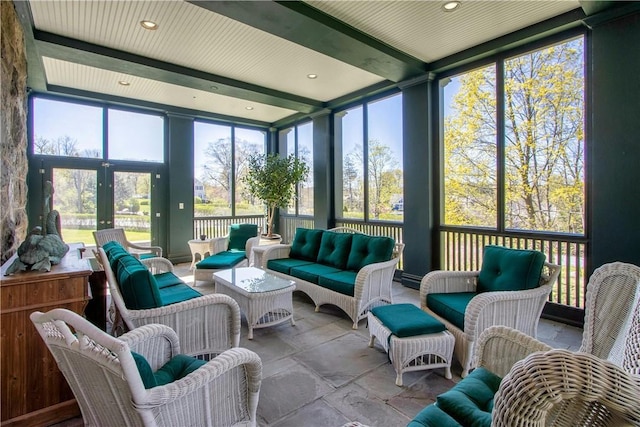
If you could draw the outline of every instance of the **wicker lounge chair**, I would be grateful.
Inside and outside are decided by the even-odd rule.
[[[261,360],[254,352],[241,348],[230,349],[208,362],[180,356],[180,345],[177,335],[167,326],[156,324],[143,326],[117,338],[112,337],[73,312],[63,309],[54,309],[47,313],[33,312],[31,319],[56,361],[72,390],[80,407],[85,426],[102,426],[136,425],[145,426],[254,426],[261,382]],[[190,368],[160,381],[160,385],[148,384],[149,378],[143,374],[139,364],[146,359],[148,371],[168,373],[159,369],[168,363],[181,362]],[[152,381],[159,377],[151,373]]]

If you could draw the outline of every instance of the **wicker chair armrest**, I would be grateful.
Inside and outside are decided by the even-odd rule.
[[[503,325],[517,328],[515,322],[530,322],[534,324],[540,313],[546,299],[551,291],[551,284],[532,289],[519,291],[502,291],[482,292],[473,297],[465,309],[465,332],[471,341],[475,340],[476,335],[488,327],[494,325]]]
[[[370,300],[382,296],[391,297],[391,289],[394,275],[399,259],[397,257],[390,260],[366,265],[359,270],[356,277],[354,292],[354,296],[357,301],[362,300],[363,295],[367,295]],[[373,281],[378,282],[377,286],[373,286]]]
[[[145,323],[160,323],[168,325],[174,329],[179,336],[183,337],[180,344],[184,352],[193,354],[194,346],[196,351],[208,349],[208,344],[206,335],[197,332],[213,328],[223,328],[222,324],[211,324],[211,320],[220,309],[221,305],[230,312],[230,322],[227,326],[232,341],[230,346],[235,348],[239,345],[241,322],[240,308],[235,300],[227,295],[219,294],[209,294],[199,297],[157,308],[138,310],[128,310],[127,314],[131,322],[136,324]],[[185,336],[191,336],[194,340],[185,342]],[[178,317],[184,321],[177,321]],[[183,328],[182,332],[176,328]]]
[[[160,257],[162,257],[162,248],[158,246],[148,246],[140,245],[127,241],[127,246],[134,249],[152,252],[155,256]]]
[[[562,349],[554,349],[546,352],[536,353],[515,364],[509,373],[503,380],[495,397],[491,426],[544,426],[548,415],[555,413],[557,422],[553,425],[588,425],[592,426],[617,425],[637,425],[640,420],[640,406],[637,401],[640,394],[640,378],[633,376],[617,366],[587,353],[575,353]]]
[[[209,251],[211,255],[227,250],[228,246],[229,238],[228,234],[227,236],[212,238],[209,245]]]
[[[259,267],[265,267],[267,261],[271,259],[288,258],[290,254],[291,246],[290,244],[274,244],[272,245],[268,245],[264,251],[262,256],[263,266]]]
[[[539,351],[547,351],[552,348],[546,344],[510,327],[502,326],[491,326],[483,331],[480,335],[474,355],[474,361],[473,366],[481,366],[502,377],[506,375],[517,361],[521,360],[533,353]]]
[[[144,265],[150,270],[152,274],[158,274],[166,272],[173,272],[174,268],[173,264],[168,259],[160,257],[141,259],[140,262]]]
[[[421,307],[424,309],[426,305],[426,298],[429,293],[444,293],[467,292],[475,292],[476,288],[479,271],[442,271],[438,270],[427,273],[421,280],[420,289],[420,299]]]
[[[244,384],[249,393],[249,406],[254,405],[253,412],[257,406],[257,401],[261,383],[262,365],[260,357],[252,351],[244,348],[233,348],[222,353],[185,377],[168,384],[149,389],[143,401],[134,402],[135,407],[143,409],[149,409],[167,404],[183,398],[192,399],[200,390],[207,395],[223,392],[227,393],[227,388],[234,384],[217,384],[216,380],[228,372],[235,369],[242,369],[247,378]],[[236,406],[240,402],[230,402],[231,407]]]
[[[258,246],[259,246],[261,237],[259,235],[256,236],[248,239],[245,246],[245,251],[247,255],[251,254],[253,247]]]
[[[129,345],[130,350],[138,353],[145,357],[154,371],[161,367],[172,357],[180,353],[180,346],[177,334],[169,326],[158,324],[149,324],[141,326],[122,335],[118,338]]]

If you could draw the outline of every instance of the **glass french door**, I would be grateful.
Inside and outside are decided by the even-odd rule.
[[[151,231],[152,200],[151,181],[152,173],[146,172],[113,171],[113,227],[118,228],[123,228],[128,240],[135,243],[150,245],[152,240]]]
[[[153,243],[156,218],[159,214],[153,211],[153,192],[155,172],[150,170],[127,170],[104,162],[101,167],[88,169],[61,167],[51,167],[53,194],[47,199],[47,185],[44,183],[43,224],[49,209],[56,209],[59,213],[62,239],[66,242],[81,242],[88,246],[94,246],[95,242],[92,234],[94,230],[109,228],[124,228],[128,241],[147,245]]]

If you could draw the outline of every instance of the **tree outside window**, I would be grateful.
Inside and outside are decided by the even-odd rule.
[[[495,228],[585,234],[584,204],[584,39],[580,37],[559,44],[506,59],[496,64],[440,80],[443,98],[444,160],[444,223],[448,225],[478,226]],[[503,132],[498,132],[498,87],[504,95],[501,100]],[[503,69],[503,75],[497,75],[496,69]],[[498,222],[502,211],[505,221]],[[498,199],[501,192],[505,202]],[[498,141],[499,133],[505,136]]]

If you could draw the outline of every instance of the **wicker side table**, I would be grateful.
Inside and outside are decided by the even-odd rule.
[[[396,381],[396,386],[403,386],[402,376],[404,372],[433,369],[443,367],[445,368],[445,378],[451,379],[452,377],[450,369],[455,341],[454,336],[446,330],[438,333],[399,338],[391,334],[390,330],[372,313],[368,311],[368,324],[370,336],[369,347],[373,347],[376,337],[384,349],[389,355],[392,364],[397,374]]]

